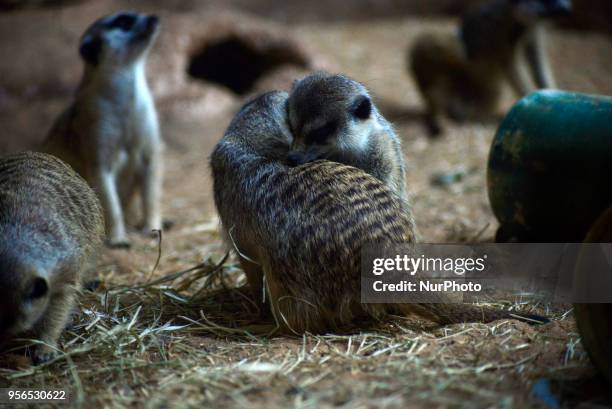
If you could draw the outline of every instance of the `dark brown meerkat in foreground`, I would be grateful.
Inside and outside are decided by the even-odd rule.
[[[405,197],[405,167],[400,140],[390,123],[381,115],[364,85],[344,75],[335,75],[319,72],[308,76],[294,83],[288,101],[288,118],[293,137],[292,150],[289,156],[291,164],[300,164],[320,159],[326,159],[360,168],[382,181],[401,197]]]
[[[162,157],[163,148],[155,106],[146,80],[145,69],[147,55],[158,34],[158,18],[133,12],[121,12],[99,19],[83,33],[80,45],[80,53],[85,65],[84,74],[73,104],[62,114],[53,127],[42,149],[66,161],[94,187],[105,210],[109,246],[128,248],[129,244],[124,221],[124,214],[136,192],[140,193],[144,223],[143,232],[161,229],[161,199],[163,168]]]
[[[445,114],[455,120],[488,118],[495,114],[501,91],[501,86],[504,81],[508,82],[519,98],[538,88],[554,88],[555,84],[545,46],[544,22],[554,17],[569,14],[571,9],[571,0],[491,0],[467,13],[462,20],[459,34],[424,34],[416,39],[409,52],[409,66],[427,107],[426,122],[431,135],[440,134],[439,116]]]
[[[214,199],[230,244],[236,249],[253,293],[260,301],[265,287],[267,309],[271,310],[282,332],[302,333],[306,331],[321,332],[332,330],[366,315],[382,318],[387,314],[416,314],[443,324],[468,321],[487,321],[511,317],[507,312],[460,304],[429,304],[433,299],[431,294],[415,294],[415,301],[422,299],[423,303],[407,304],[361,304],[361,281],[360,250],[367,243],[414,243],[414,223],[404,201],[380,180],[357,168],[326,160],[321,160],[294,167],[285,164],[292,140],[286,117],[287,94],[283,92],[269,92],[247,103],[231,122],[225,134],[213,151],[210,162],[214,181]]]
[[[80,284],[82,271],[89,266],[104,239],[104,223],[102,209],[94,192],[82,178],[66,164],[53,156],[41,153],[26,152],[0,157],[0,345],[14,337],[35,338],[45,342],[34,347],[32,358],[35,363],[46,361],[55,354],[58,339],[66,324]]]

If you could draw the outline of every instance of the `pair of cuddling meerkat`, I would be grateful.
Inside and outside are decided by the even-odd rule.
[[[157,115],[145,75],[146,58],[159,30],[158,17],[134,12],[120,12],[100,19],[88,28],[81,38],[79,52],[85,64],[84,73],[73,103],[57,120],[42,148],[45,153],[23,153],[0,158],[0,348],[15,337],[34,337],[41,341],[31,351],[33,362],[39,363],[50,359],[57,351],[57,341],[68,320],[84,271],[92,265],[106,234],[106,243],[112,247],[129,247],[124,218],[125,211],[137,191],[141,196],[145,232],[161,229],[162,148]]]
[[[228,245],[236,250],[250,287],[263,312],[270,310],[275,319],[277,330],[284,333],[323,332],[337,329],[364,317],[382,318],[389,314],[415,314],[442,324],[470,321],[490,321],[502,318],[531,318],[496,309],[482,308],[468,304],[450,304],[443,295],[414,293],[414,303],[361,304],[361,248],[368,244],[415,243],[416,229],[405,191],[404,162],[399,139],[391,126],[379,112],[365,87],[347,76],[316,73],[296,82],[290,94],[276,90],[255,98],[242,107],[213,151],[210,161],[214,184],[214,200],[227,236]]]

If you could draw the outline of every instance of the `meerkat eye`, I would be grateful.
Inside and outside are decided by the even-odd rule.
[[[79,50],[81,57],[88,63],[93,65],[97,65],[99,61],[99,56],[102,49],[102,41],[100,37],[91,37],[87,36],[81,43]]]
[[[39,299],[43,297],[47,294],[48,290],[48,285],[47,281],[43,278],[38,277],[34,280],[31,287],[30,291],[27,297],[30,300],[34,300]]]
[[[109,25],[110,28],[117,28],[123,31],[128,31],[132,28],[136,21],[136,17],[134,15],[126,14],[121,14],[111,21]]]
[[[372,110],[372,105],[370,99],[366,96],[362,96],[356,101],[352,110],[352,114],[359,119],[364,120],[369,118]]]
[[[332,134],[336,132],[337,126],[335,122],[330,122],[310,132],[305,136],[305,144],[323,144],[329,139]]]

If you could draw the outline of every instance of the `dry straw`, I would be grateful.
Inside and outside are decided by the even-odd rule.
[[[551,314],[558,320],[544,330],[509,320],[499,321],[490,325],[474,324],[437,328],[430,324],[399,317],[387,322],[362,323],[339,334],[271,337],[261,335],[274,326],[272,322],[264,320],[244,287],[238,287],[244,278],[233,260],[227,255],[132,286],[113,286],[82,294],[79,313],[63,338],[63,352],[54,360],[38,367],[25,366],[0,370],[1,383],[26,388],[68,388],[72,394],[74,407],[258,407],[265,408],[298,407],[405,407],[421,403],[435,407],[455,406],[459,402],[470,407],[530,407],[529,384],[537,376],[589,368],[566,310],[557,312],[518,300],[495,305],[510,309]]]

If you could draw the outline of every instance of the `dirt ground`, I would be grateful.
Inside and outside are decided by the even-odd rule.
[[[424,323],[400,319],[339,334],[296,337],[253,337],[234,328],[236,324],[256,324],[253,310],[237,291],[195,306],[177,299],[202,285],[188,280],[190,272],[173,281],[122,291],[125,286],[134,286],[203,263],[218,263],[224,255],[212,198],[208,156],[246,95],[236,95],[224,87],[189,77],[186,71],[190,59],[213,34],[210,27],[262,27],[274,33],[289,33],[311,58],[312,68],[343,72],[363,82],[371,90],[375,101],[400,134],[408,168],[407,182],[419,231],[425,242],[491,241],[497,225],[488,203],[486,187],[486,162],[496,124],[448,124],[445,137],[429,140],[420,121],[422,105],[413,82],[405,68],[406,49],[417,34],[427,30],[444,31],[454,30],[453,18],[400,15],[384,18],[327,20],[319,23],[309,15],[301,19],[285,7],[290,19],[271,12],[274,21],[232,10],[232,3],[92,1],[59,8],[17,11],[0,15],[0,153],[35,148],[76,89],[81,69],[77,51],[78,36],[97,17],[122,8],[159,12],[163,30],[150,58],[149,77],[160,113],[163,136],[167,144],[164,189],[164,216],[175,223],[163,236],[159,266],[150,274],[158,256],[158,240],[131,233],[134,244],[131,250],[104,250],[98,270],[104,285],[96,294],[85,294],[73,328],[62,337],[66,355],[45,366],[30,369],[21,359],[0,370],[0,384],[27,387],[65,387],[75,391],[75,403],[87,407],[241,407],[266,408],[297,407],[396,408],[497,407],[610,407],[612,399],[597,377],[580,343],[569,306],[521,305],[524,309],[553,316],[553,322],[538,328],[512,321],[435,328]],[[612,95],[612,37],[603,33],[553,29],[548,43],[560,89]],[[254,89],[261,91],[271,84],[288,87],[292,74],[307,72],[298,68],[262,80]],[[222,270],[234,285],[243,281],[231,257]],[[457,182],[441,187],[432,182],[438,175],[462,175]],[[510,92],[505,93],[502,111],[514,103]],[[501,303],[506,307],[519,305],[514,298]]]

